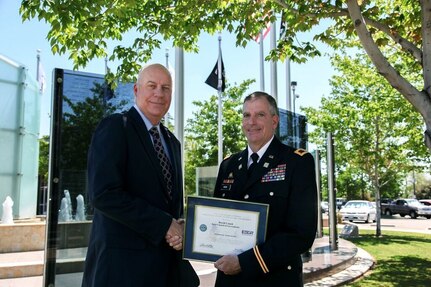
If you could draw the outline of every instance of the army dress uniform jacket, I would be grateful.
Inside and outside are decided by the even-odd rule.
[[[132,107],[127,113],[110,115],[101,121],[93,136],[88,156],[88,187],[91,204],[95,207],[90,239],[85,264],[82,287],[89,287],[127,287],[164,287],[179,286],[179,269],[190,262],[181,260],[181,253],[168,246],[164,238],[173,218],[179,218],[183,211],[180,142],[160,123],[160,130],[166,142],[172,165],[172,200],[168,196],[166,183],[151,138],[143,120],[136,109]],[[192,276],[197,277],[190,265],[186,269],[193,272]]]
[[[281,143],[275,136],[267,150],[257,164],[251,175],[247,178],[247,169],[248,153],[247,149],[226,159],[221,163],[215,187],[214,196],[220,198],[253,202],[269,204],[269,210],[267,230],[265,242],[243,253],[238,255],[242,272],[237,275],[226,275],[218,270],[215,286],[220,287],[230,286],[265,287],[287,286],[292,287],[303,286],[301,254],[310,249],[315,238],[317,226],[317,196],[314,161],[310,153],[300,149],[296,150]]]

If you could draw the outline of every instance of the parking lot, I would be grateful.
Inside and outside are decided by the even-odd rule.
[[[427,219],[423,217],[419,217],[415,219],[412,219],[408,216],[402,217],[398,215],[388,216],[383,215],[381,219],[381,226],[382,230],[391,230],[406,231],[426,233],[431,234],[431,219]],[[365,223],[361,221],[354,221],[353,223],[357,224],[359,229],[376,229],[376,223]]]

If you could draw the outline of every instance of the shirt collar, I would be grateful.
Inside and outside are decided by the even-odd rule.
[[[268,148],[270,144],[274,138],[274,134],[271,139],[260,149],[256,152],[258,155],[259,156],[258,161],[258,163]],[[251,155],[253,152],[249,145],[248,146],[248,161],[252,161],[251,156]]]
[[[137,111],[143,120],[148,131],[149,130],[153,127],[153,126],[149,119],[146,117],[144,113],[142,113],[138,106],[135,103],[133,107],[137,110]],[[156,125],[156,126],[160,134],[160,123]]]

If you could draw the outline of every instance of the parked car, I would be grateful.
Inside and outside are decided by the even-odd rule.
[[[371,221],[376,222],[376,209],[374,205],[370,201],[362,200],[350,200],[339,210],[343,220],[348,220],[351,222],[355,220],[359,221],[363,221],[367,223]]]
[[[424,205],[429,206],[431,206],[431,199],[422,199],[418,201]]]
[[[391,215],[398,214],[402,217],[408,215],[414,219],[419,216],[423,216],[429,219],[431,218],[431,207],[426,206],[422,204],[416,199],[398,199],[392,203],[385,208],[385,215]]]
[[[384,214],[385,211],[387,206],[393,202],[393,199],[387,198],[381,198],[380,203],[380,210],[381,214]]]
[[[326,201],[321,201],[321,212],[324,213],[328,213],[329,211],[329,203]]]

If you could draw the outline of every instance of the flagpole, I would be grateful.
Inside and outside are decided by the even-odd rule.
[[[170,70],[169,69],[169,50],[167,47],[165,50],[165,55],[166,61],[165,65],[166,69]],[[168,128],[169,122],[169,112],[167,112],[164,117],[164,123]]]
[[[105,57],[105,75],[109,72],[108,63],[108,59],[106,55]]]
[[[40,54],[41,50],[39,49],[37,49],[37,58],[36,73],[36,79],[39,80],[39,72],[40,58]]]
[[[287,58],[286,61],[286,107],[288,111],[292,111],[291,102],[291,77],[290,62],[290,58]]]
[[[272,60],[271,60],[270,64],[271,70],[270,68],[271,80],[271,94],[277,102],[278,95],[277,92],[277,66],[276,61]],[[277,23],[273,22],[271,23],[271,27],[270,34],[271,32],[270,39],[270,48],[271,50],[275,50],[276,46],[276,24]]]
[[[174,95],[175,103],[175,125],[174,123],[175,134],[181,145],[181,158],[184,158],[184,51],[182,47],[175,47],[175,97]],[[181,169],[184,170],[184,165],[185,161],[182,159]],[[184,186],[184,173],[182,173],[182,180]],[[185,197],[183,194],[183,204],[185,204]]]
[[[260,40],[259,44],[260,50],[260,87],[261,91],[265,91],[265,87],[264,70],[264,54],[263,37],[263,32],[261,29],[260,36]]]
[[[221,50],[221,37],[220,33],[218,37],[219,45],[218,66],[217,65],[218,86],[217,85],[218,91],[218,165],[220,166],[221,163],[223,159],[223,148],[222,127],[222,75],[222,62],[221,57],[222,59]]]
[[[168,70],[169,68],[169,50],[167,47],[165,50],[166,63],[165,65]]]
[[[176,47],[175,50],[175,134],[179,141],[180,141],[182,150],[181,154],[183,155],[184,143],[184,52],[182,47]]]

